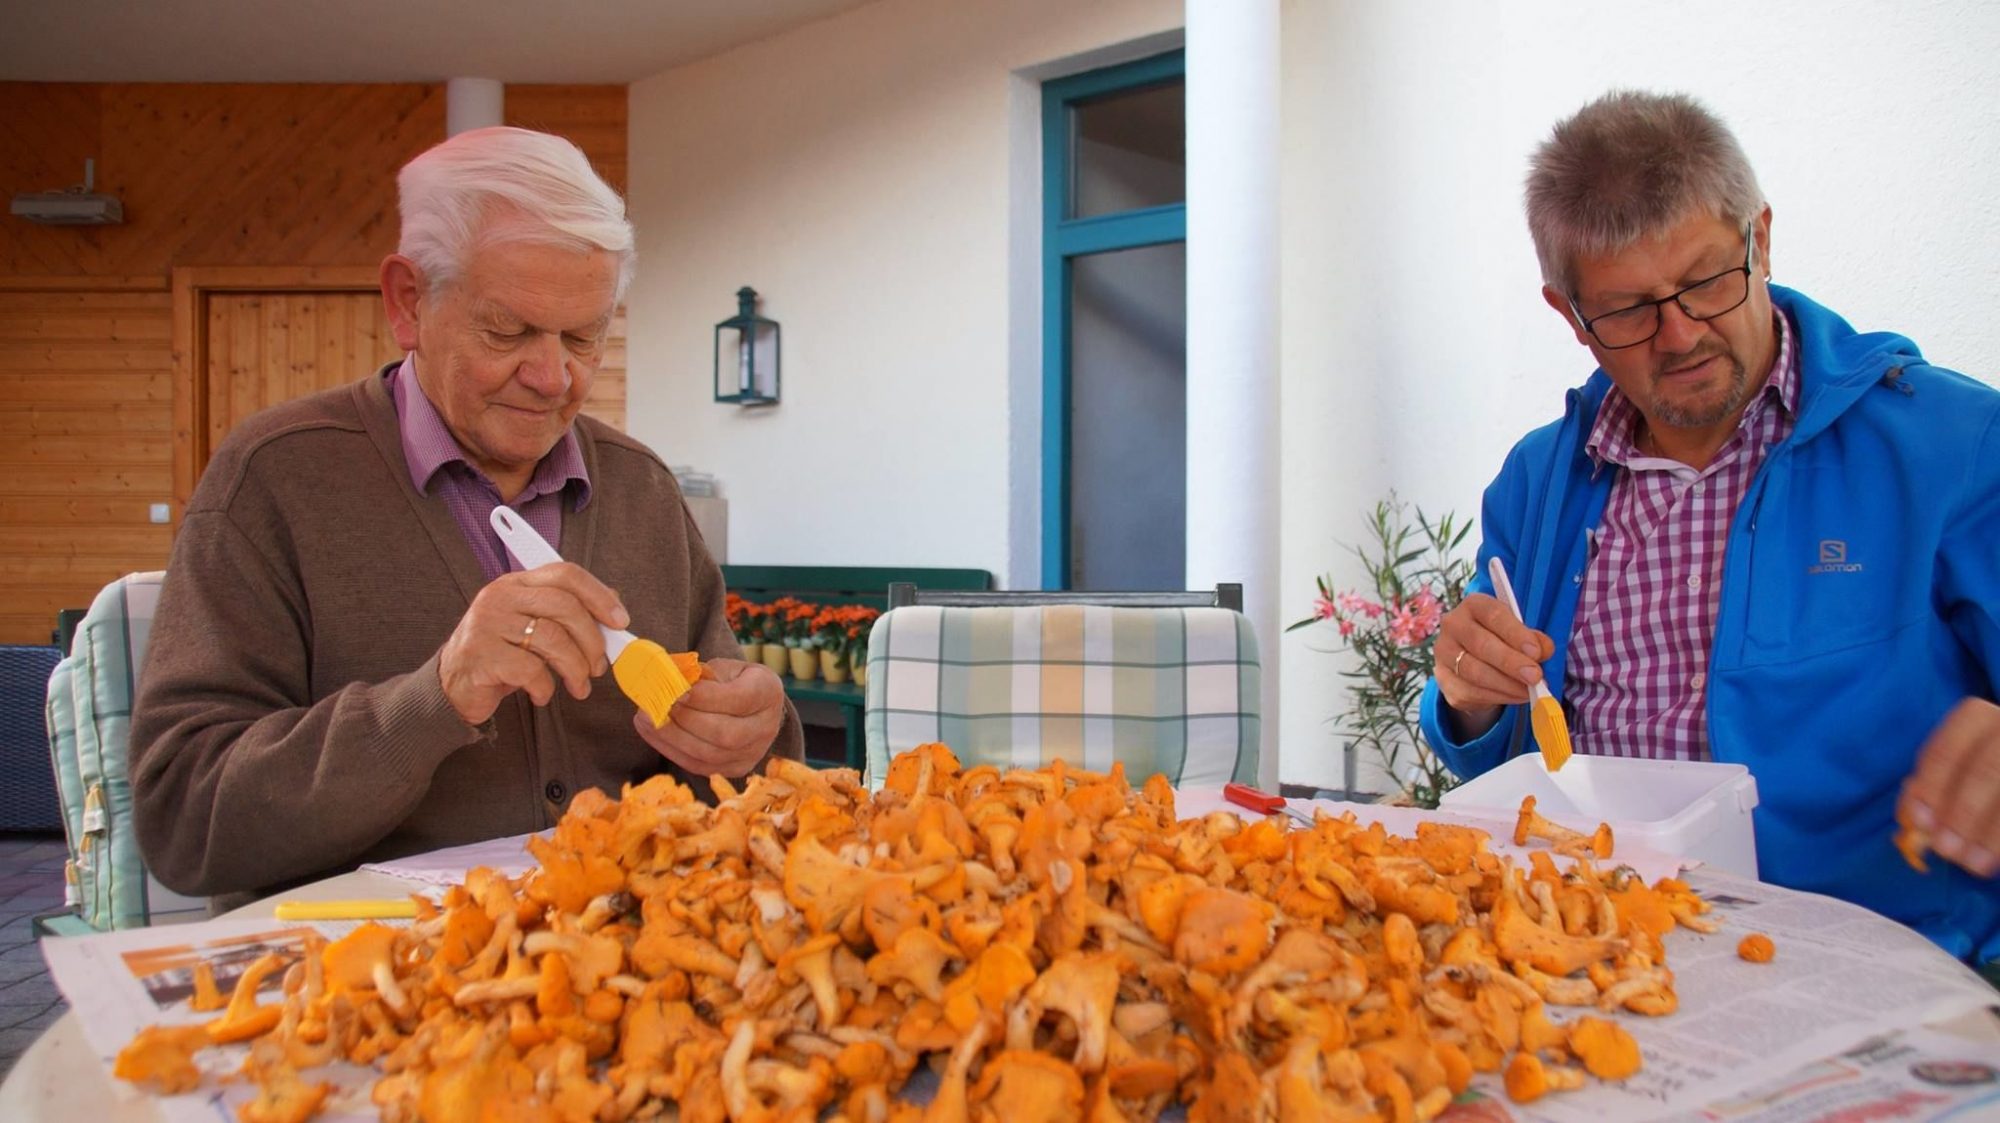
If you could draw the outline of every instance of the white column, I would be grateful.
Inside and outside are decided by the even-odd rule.
[[[504,124],[504,84],[495,78],[455,77],[446,82],[446,136],[454,136],[470,130]]]
[[[1187,284],[1187,583],[1193,589],[1231,580],[1244,584],[1245,612],[1257,632],[1263,672],[1260,786],[1275,792],[1278,779],[1279,685],[1279,499],[1278,256],[1279,0],[1186,0]]]

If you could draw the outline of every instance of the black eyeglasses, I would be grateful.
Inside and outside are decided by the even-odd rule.
[[[1665,297],[1637,304],[1590,318],[1584,318],[1573,293],[1570,298],[1571,310],[1580,324],[1606,349],[1624,349],[1648,342],[1658,334],[1662,320],[1661,306],[1674,302],[1688,318],[1697,321],[1707,321],[1733,311],[1747,300],[1755,250],[1753,227],[1746,224],[1744,235],[1746,244],[1744,264],[1693,283]]]

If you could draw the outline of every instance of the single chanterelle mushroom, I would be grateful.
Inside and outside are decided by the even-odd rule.
[[[1033,1120],[1054,1122],[1080,1119],[1084,1095],[1082,1080],[1072,1065],[1038,1051],[1006,1050],[990,1061],[971,1097],[980,1119],[1011,1123]]]
[[[1175,960],[1195,969],[1218,975],[1247,969],[1263,957],[1271,945],[1276,911],[1267,903],[1228,889],[1206,887],[1195,890],[1185,898],[1172,946]]]
[[[1927,857],[1932,841],[1929,833],[1916,825],[1907,812],[1908,801],[1901,801],[1896,809],[1895,818],[1898,829],[1892,840],[1893,844],[1910,867],[1921,874],[1930,872]]]
[[[1525,846],[1531,837],[1543,838],[1551,842],[1558,853],[1576,856],[1592,855],[1601,860],[1611,858],[1614,847],[1613,833],[1608,824],[1601,823],[1593,834],[1587,835],[1548,820],[1536,811],[1536,797],[1531,795],[1523,797],[1512,842],[1517,846]]]
[[[901,930],[892,947],[879,953],[867,962],[867,973],[871,980],[882,986],[905,985],[927,998],[941,1002],[945,995],[939,975],[954,961],[956,950],[929,929],[921,926],[912,926]]]
[[[1094,1074],[1104,1067],[1113,1010],[1120,984],[1123,957],[1117,953],[1070,954],[1057,959],[1026,989],[1025,1000],[1036,1011],[1055,1011],[1069,1017],[1079,1041],[1072,1061],[1079,1073]]]
[[[1550,1092],[1577,1088],[1583,1086],[1583,1074],[1574,1068],[1558,1065],[1545,1065],[1534,1053],[1520,1052],[1509,1062],[1504,1074],[1504,1087],[1509,1097],[1517,1103],[1530,1103]]]
[[[146,1027],[117,1054],[113,1076],[167,1095],[172,1095],[193,1090],[200,1084],[201,1072],[192,1059],[195,1053],[211,1042],[204,1025],[172,1026],[153,1025]]]
[[[1739,943],[1737,950],[1739,957],[1748,962],[1763,963],[1771,962],[1775,955],[1775,945],[1769,936],[1762,933],[1753,933],[1744,937]]]
[[[266,953],[251,964],[239,978],[228,1007],[222,1017],[207,1024],[207,1033],[213,1045],[246,1041],[268,1032],[278,1024],[283,1012],[279,1005],[258,1005],[256,998],[257,991],[268,977],[282,969],[284,962],[276,953]]]
[[[1637,1073],[1641,1067],[1641,1058],[1638,1046],[1628,1031],[1614,1022],[1594,1017],[1583,1017],[1572,1022],[1568,1029],[1568,1047],[1592,1075],[1607,1081],[1621,1081]]]

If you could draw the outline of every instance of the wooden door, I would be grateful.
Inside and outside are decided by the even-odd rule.
[[[350,383],[401,356],[391,333],[381,295],[376,291],[218,291],[207,294],[203,385],[206,437],[197,471],[235,425],[260,410],[304,395]]]
[[[173,471],[176,522],[214,448],[241,421],[267,406],[357,379],[399,356],[372,269],[335,267],[268,268],[175,268],[173,275],[175,389]],[[625,317],[622,307],[613,318],[603,360],[583,410],[618,429],[624,428],[626,392]]]

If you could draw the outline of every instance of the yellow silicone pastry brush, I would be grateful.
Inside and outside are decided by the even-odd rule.
[[[1544,677],[1530,686],[1531,727],[1549,772],[1558,771],[1572,754],[1571,740],[1562,708],[1548,688]],[[1497,595],[1518,620],[1525,620],[1503,564],[1497,556],[1489,561],[1489,572]]]
[[[658,728],[664,724],[671,707],[692,685],[675,659],[658,643],[636,637],[631,632],[600,625],[607,657],[619,687]],[[544,538],[512,509],[503,505],[494,507],[489,521],[508,549],[525,568],[531,569],[563,560]]]
[[[391,899],[311,901],[287,900],[274,905],[273,915],[276,919],[291,921],[358,919],[414,919],[417,915],[417,904],[412,898]]]

